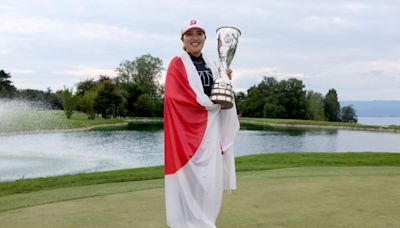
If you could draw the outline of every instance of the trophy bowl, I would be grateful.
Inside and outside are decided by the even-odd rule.
[[[228,26],[223,26],[219,28],[218,28],[216,32],[217,32],[217,37],[218,53],[220,62],[220,66],[225,69],[229,69],[230,66],[237,49],[238,41],[241,34],[240,30],[234,27]]]

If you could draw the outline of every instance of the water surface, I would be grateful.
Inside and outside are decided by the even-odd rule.
[[[137,130],[124,130],[117,126],[121,130],[103,131],[62,132],[52,133],[20,134],[0,136],[0,181],[86,172],[153,166],[163,164],[163,134],[162,125],[132,125],[128,128]],[[265,153],[286,152],[354,152],[368,151],[383,152],[400,152],[400,134],[396,133],[352,130],[280,128],[264,127],[245,125],[241,130],[235,143],[235,152],[236,156]]]

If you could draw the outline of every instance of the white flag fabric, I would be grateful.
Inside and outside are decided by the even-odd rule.
[[[232,109],[222,110],[219,104],[214,104],[204,92],[201,80],[197,71],[188,54],[185,52],[180,56],[173,58],[168,68],[165,87],[164,108],[165,160],[165,191],[167,223],[170,228],[211,228],[216,227],[215,223],[221,207],[224,189],[231,190],[236,188],[236,179],[233,146],[235,137],[239,129],[239,122],[237,117],[235,104]],[[214,77],[219,74],[217,68],[213,63],[203,56],[207,66],[211,69]]]

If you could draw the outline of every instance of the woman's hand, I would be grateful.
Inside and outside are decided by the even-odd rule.
[[[231,80],[232,78],[232,70],[230,69],[226,69],[226,73],[229,79]]]

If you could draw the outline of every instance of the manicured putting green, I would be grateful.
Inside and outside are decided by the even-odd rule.
[[[223,205],[217,224],[219,228],[230,227],[364,227],[400,227],[400,220],[398,215],[400,210],[400,167],[299,167],[269,170],[238,172],[238,191],[225,193]],[[48,203],[19,209],[0,211],[0,225],[6,227],[148,227],[165,227],[164,191],[162,179],[154,180],[94,185],[98,196],[89,197],[88,191],[91,186],[81,186],[32,192],[23,194],[25,199],[32,199],[38,197],[64,195],[58,199],[67,201]],[[68,200],[68,195],[75,197],[88,197],[72,200]],[[3,199],[16,196],[17,194],[2,197]]]

